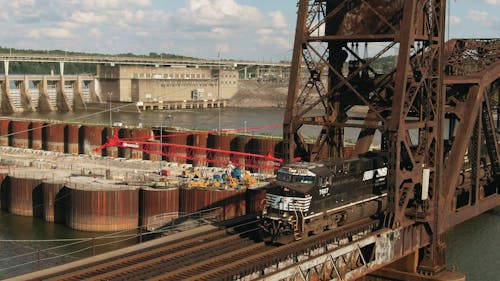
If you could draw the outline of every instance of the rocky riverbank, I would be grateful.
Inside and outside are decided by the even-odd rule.
[[[233,98],[229,100],[227,106],[232,107],[239,107],[243,108],[254,107],[284,107],[286,103],[288,88],[288,83],[262,82],[251,80],[240,80],[239,83],[238,91]]]

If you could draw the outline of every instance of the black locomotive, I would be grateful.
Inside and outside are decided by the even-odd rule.
[[[281,168],[277,173],[276,179],[266,191],[266,205],[260,217],[260,225],[263,238],[270,237],[273,242],[285,243],[360,219],[378,214],[386,208],[387,186],[386,182],[387,168],[387,158],[380,154],[371,153],[358,158],[324,160],[320,162],[301,162],[290,164]]]

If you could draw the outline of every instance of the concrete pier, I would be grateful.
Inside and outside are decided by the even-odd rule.
[[[80,76],[68,75],[51,76],[43,75],[10,75],[6,74],[1,78],[0,89],[1,110],[4,114],[20,112],[31,112],[36,111],[41,112],[83,110],[87,109],[87,104],[93,102],[102,102],[96,88],[96,77],[88,75],[78,75]]]

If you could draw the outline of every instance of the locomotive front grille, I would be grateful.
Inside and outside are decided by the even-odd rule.
[[[276,195],[267,193],[266,196],[266,207],[276,209],[282,211],[294,211],[307,212],[309,209],[312,197],[300,198],[302,197],[289,197]]]

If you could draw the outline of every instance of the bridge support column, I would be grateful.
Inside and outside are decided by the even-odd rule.
[[[71,107],[68,101],[67,97],[65,93],[65,80],[63,75],[61,74],[59,82],[59,86],[57,88],[57,99],[56,97],[58,111],[64,111],[62,112],[71,111]],[[64,69],[60,70],[63,71],[63,70]]]
[[[10,91],[10,80],[7,74],[5,77],[2,86],[1,108],[3,113],[12,113],[20,111],[16,108],[16,107],[13,101]]]
[[[76,84],[74,88],[73,86],[73,108],[76,110],[85,110],[87,109],[86,104],[83,98],[82,89],[82,80],[80,76],[77,76]]]
[[[9,62],[8,60],[4,60],[4,74],[6,78],[9,74]]]
[[[91,100],[92,102],[96,102],[100,103],[103,102],[103,101],[99,93],[97,92],[96,87],[97,79],[95,79],[91,82],[90,87],[90,92]]]
[[[31,95],[29,91],[29,81],[26,75],[25,77],[21,84],[20,90],[21,100],[21,104],[23,111],[33,112],[35,110],[32,104]]]
[[[1,109],[3,113],[13,113],[18,111],[15,106],[12,100],[12,98],[10,92],[9,68],[9,62],[8,60],[4,60],[4,77],[5,77],[4,81],[0,90],[1,94]]]
[[[43,112],[49,112],[54,111],[54,108],[51,103],[50,98],[48,94],[48,85],[47,78],[44,76],[42,80],[42,83],[40,83],[39,94],[38,111]]]

